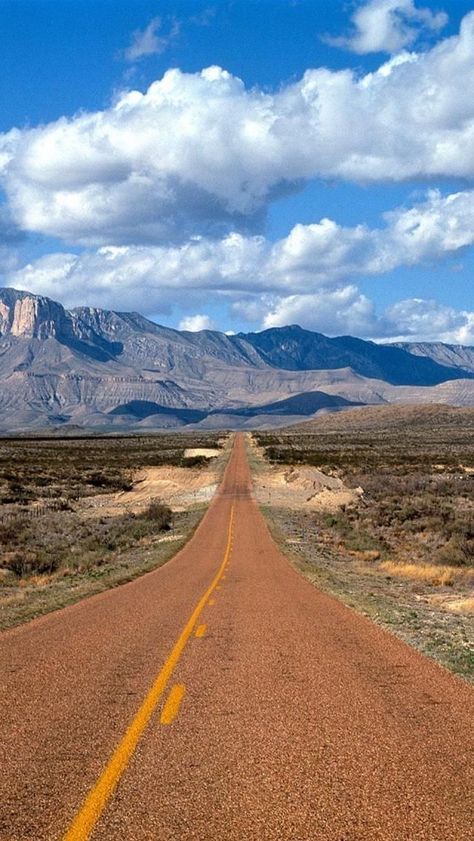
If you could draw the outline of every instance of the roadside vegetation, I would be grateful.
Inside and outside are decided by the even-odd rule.
[[[132,499],[137,476],[142,468],[176,467],[190,472],[207,471],[210,459],[197,456],[186,457],[185,452],[191,448],[213,448],[225,457],[216,434],[187,433],[150,436],[64,439],[0,439],[0,628],[4,628],[131,578],[164,562],[180,548],[198,522],[206,506],[202,503],[187,506],[186,510],[172,511],[167,499],[151,497],[141,501],[140,506],[121,506],[121,498]]]
[[[265,510],[284,543],[310,578],[396,632],[459,673],[474,680],[474,411],[428,407],[416,417],[411,410],[379,410],[376,423],[368,409],[370,424],[364,418],[366,409],[339,415],[276,433],[256,433],[254,438],[274,470],[287,465],[313,465],[327,475],[340,477],[347,487],[363,489],[352,504],[333,510],[292,511],[270,505]]]

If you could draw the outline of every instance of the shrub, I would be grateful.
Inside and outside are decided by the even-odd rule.
[[[19,577],[24,577],[33,574],[50,574],[56,571],[60,564],[59,559],[54,555],[50,553],[38,552],[35,554],[28,554],[24,552],[16,552],[5,560],[4,567],[15,573]]]
[[[158,530],[168,530],[171,528],[172,516],[172,512],[169,507],[158,500],[152,500],[146,509],[140,513],[139,517],[146,520],[153,521]]]
[[[201,468],[202,467],[207,466],[210,460],[208,457],[202,455],[193,456],[187,457],[182,459],[182,466],[190,468],[195,467]]]
[[[435,562],[441,564],[447,564],[453,566],[459,566],[470,565],[474,563],[474,541],[465,539],[454,535],[450,540],[435,553]]]
[[[109,490],[128,491],[132,490],[133,486],[131,482],[119,475],[111,474],[107,474],[103,472],[95,472],[86,477],[86,480],[88,484],[95,488],[100,488]]]
[[[28,521],[22,517],[17,517],[5,523],[0,523],[0,544],[5,546],[12,545],[17,545],[22,542],[29,525]]]

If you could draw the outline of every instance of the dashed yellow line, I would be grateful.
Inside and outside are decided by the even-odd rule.
[[[195,632],[195,637],[200,638],[204,637],[206,632],[207,626],[206,624],[200,624],[197,628]]]
[[[222,562],[212,582],[197,604],[168,657],[120,742],[66,833],[63,837],[63,841],[87,841],[106,806],[111,795],[126,768],[151,717],[154,712],[172,674],[188,641],[194,630],[198,618],[220,581],[230,554],[234,520],[234,506],[231,507],[226,548]]]
[[[171,724],[178,713],[181,703],[185,693],[185,686],[182,684],[175,684],[172,688],[160,716],[160,724],[167,725]]]
[[[208,603],[209,606],[214,606],[216,603],[216,599],[210,599]]]

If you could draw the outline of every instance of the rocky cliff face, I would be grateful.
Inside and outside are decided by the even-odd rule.
[[[61,305],[45,297],[35,295],[10,289],[1,289],[0,294],[0,335],[11,335],[16,337],[45,339],[58,336],[71,334],[71,319]]]
[[[194,333],[162,327],[135,313],[120,313],[85,307],[69,311],[48,298],[12,289],[0,289],[0,431],[78,424],[84,427],[135,429],[161,428],[197,422],[201,425],[238,426],[276,423],[276,415],[286,422],[285,413],[296,419],[320,408],[341,408],[351,401],[356,403],[413,402],[436,402],[474,406],[474,373],[455,361],[470,360],[469,352],[453,354],[448,347],[417,346],[416,354],[405,348],[387,347],[349,337],[330,338],[293,326],[231,337],[212,330]]]

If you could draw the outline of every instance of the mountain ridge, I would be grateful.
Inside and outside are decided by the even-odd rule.
[[[401,348],[415,355],[427,356],[440,364],[460,367],[467,371],[474,372],[474,346],[447,344],[439,342],[402,342],[400,343],[392,343],[392,346]]]
[[[470,371],[470,348],[458,348],[455,354],[450,346],[417,344],[415,353],[400,345],[382,345],[349,336],[330,338],[295,325],[233,335],[207,330],[195,333],[158,325],[136,312],[118,312],[91,307],[79,307],[69,310],[49,298],[10,288],[0,288],[0,431],[76,424],[86,427],[161,428],[188,423],[219,424],[240,426],[251,423],[279,423],[286,410],[306,417],[314,404],[315,411],[340,410],[351,405],[439,400],[457,405],[474,405],[474,362]],[[122,406],[135,406],[136,411],[119,412]]]

